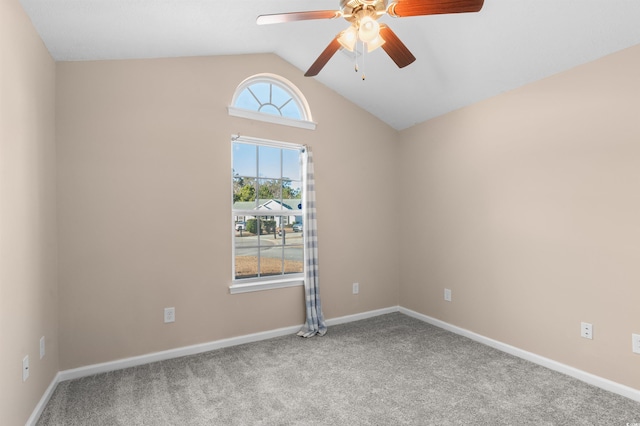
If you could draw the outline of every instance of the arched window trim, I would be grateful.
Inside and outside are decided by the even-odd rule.
[[[249,77],[239,84],[235,91],[231,104],[228,108],[229,115],[232,116],[289,126],[312,130],[316,129],[316,123],[312,121],[311,111],[305,98],[300,90],[288,80],[275,74],[263,73]],[[269,114],[237,107],[235,106],[239,95],[248,87],[254,84],[263,82],[276,85],[289,94],[298,107],[300,112],[303,117],[301,120]]]

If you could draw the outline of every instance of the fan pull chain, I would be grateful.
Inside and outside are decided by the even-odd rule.
[[[365,42],[362,42],[362,81],[365,81],[366,77],[364,71],[365,65],[366,46]]]

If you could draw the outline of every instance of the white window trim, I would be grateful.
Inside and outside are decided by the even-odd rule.
[[[230,294],[238,294],[259,291],[300,286],[304,286],[304,272],[300,273],[252,278],[246,278],[238,280],[232,278],[232,283],[229,287]],[[231,143],[238,142],[256,145],[268,146],[287,149],[296,149],[300,150],[304,149],[304,145],[287,142],[237,135],[232,135],[231,139]],[[234,260],[232,263],[231,277],[235,276],[235,241],[232,245],[232,257]],[[230,220],[231,224],[230,228],[232,233],[232,241],[234,241],[235,233],[233,209],[232,208]],[[256,215],[257,212],[253,210],[249,211],[237,210],[238,213],[249,215]],[[231,179],[231,192],[233,195],[233,179]],[[233,152],[232,150],[231,163],[231,168],[233,168]],[[304,203],[300,212],[304,217]],[[306,177],[302,175],[303,183],[303,188]],[[257,215],[273,215],[266,213]]]
[[[239,294],[243,293],[267,290],[300,286],[304,285],[304,274],[299,274],[303,276],[296,274],[293,276],[289,276],[275,280],[267,281],[263,278],[255,282],[234,282],[229,288],[231,294]]]
[[[244,118],[275,124],[282,125],[310,130],[316,130],[317,123],[311,121],[291,119],[291,118],[278,116],[240,108],[232,106],[227,106],[228,114],[235,117]]]
[[[300,150],[304,149],[304,145],[301,144],[282,141],[271,140],[262,138],[252,137],[235,134],[231,136],[231,142],[238,142],[257,145],[272,146],[270,147],[289,149],[296,149]],[[233,163],[231,163],[231,167],[233,167]]]

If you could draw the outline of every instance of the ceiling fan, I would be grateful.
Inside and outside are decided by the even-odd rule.
[[[397,18],[404,17],[454,13],[477,12],[481,10],[485,0],[340,0],[340,10],[322,10],[260,15],[257,19],[257,24],[261,25],[319,19],[333,19],[341,17],[349,22],[350,26],[335,37],[306,72],[304,76],[316,76],[340,47],[353,51],[358,40],[366,44],[368,53],[381,46],[398,67],[402,68],[414,62],[416,58],[388,26],[377,22],[380,17],[386,14]]]

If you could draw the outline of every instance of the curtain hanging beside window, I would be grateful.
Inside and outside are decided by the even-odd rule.
[[[319,285],[317,228],[314,173],[312,152],[307,146],[302,154],[303,168],[303,173],[305,189],[303,202],[304,206],[303,220],[304,246],[304,278],[306,310],[306,321],[304,326],[297,334],[303,337],[311,337],[317,335],[324,335],[327,330],[321,306]]]

